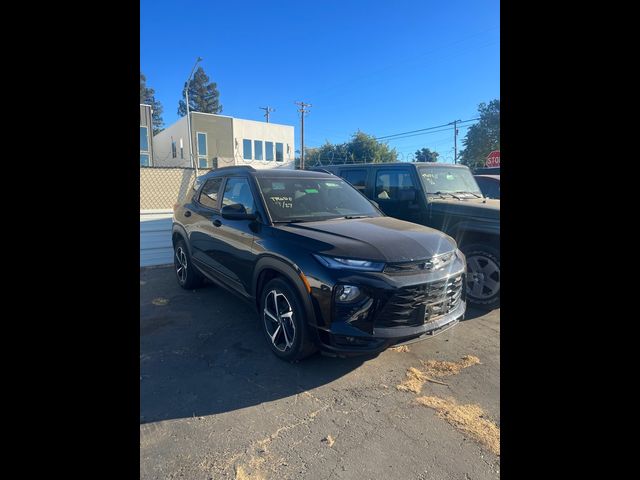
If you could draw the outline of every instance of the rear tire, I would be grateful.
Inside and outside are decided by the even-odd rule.
[[[204,284],[204,278],[200,272],[195,267],[192,262],[188,249],[184,240],[179,238],[174,245],[174,269],[179,285],[183,288],[189,290],[197,288]]]
[[[292,288],[288,282],[281,278],[274,278],[265,285],[260,294],[260,308],[259,313],[263,332],[272,352],[279,358],[286,361],[298,361],[313,354],[317,349],[310,338],[308,325],[303,304],[294,288]]]
[[[491,246],[479,244],[474,244],[462,248],[467,260],[467,277],[466,293],[468,302],[473,306],[488,309],[498,308],[500,305],[500,251]]]

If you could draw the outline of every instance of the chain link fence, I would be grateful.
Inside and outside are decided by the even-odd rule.
[[[193,183],[196,177],[195,169],[190,168],[172,167],[140,167],[140,210],[158,210],[173,209],[174,205],[181,202],[186,199],[191,195]],[[208,173],[209,169],[204,169],[198,168],[198,176]]]

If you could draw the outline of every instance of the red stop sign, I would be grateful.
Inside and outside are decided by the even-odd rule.
[[[500,167],[500,152],[499,150],[495,150],[490,153],[487,157],[485,165],[487,167]]]

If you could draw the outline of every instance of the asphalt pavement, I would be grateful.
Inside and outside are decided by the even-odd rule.
[[[179,288],[171,267],[140,270],[140,479],[149,479],[402,479],[475,480],[500,478],[499,456],[473,434],[473,428],[456,424],[455,412],[441,413],[416,401],[421,397],[441,398],[454,405],[476,405],[482,410],[481,419],[500,427],[499,385],[500,381],[500,309],[487,312],[468,309],[467,319],[442,334],[408,346],[408,351],[388,350],[376,356],[337,358],[315,355],[295,365],[281,361],[270,352],[252,306],[213,284],[191,292]],[[419,393],[398,390],[411,367],[422,369],[429,360],[456,362],[469,355],[477,357],[481,363],[462,368],[459,373],[437,379],[447,385],[426,380]]]

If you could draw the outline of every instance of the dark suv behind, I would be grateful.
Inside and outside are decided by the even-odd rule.
[[[466,166],[435,163],[418,162],[414,163],[386,163],[339,165],[322,167],[323,171],[330,172],[344,178],[369,198],[378,203],[381,210],[390,216],[438,229],[453,237],[467,257],[467,293],[470,304],[490,308],[499,307],[500,297],[500,201],[485,198],[471,172]]]
[[[378,352],[389,346],[432,335],[454,325],[465,313],[465,259],[452,238],[436,230],[386,216],[349,184],[336,176],[317,172],[293,170],[255,170],[250,167],[229,167],[215,170],[198,179],[196,192],[191,199],[175,208],[173,228],[174,262],[178,282],[185,289],[195,288],[206,278],[250,301],[257,307],[265,337],[276,355],[288,361],[303,358],[319,348],[334,354]]]

